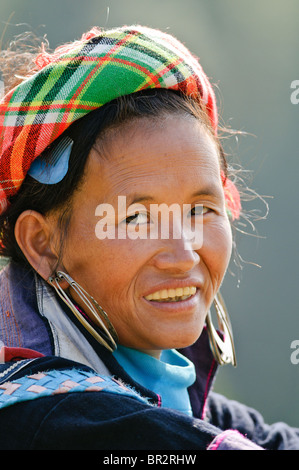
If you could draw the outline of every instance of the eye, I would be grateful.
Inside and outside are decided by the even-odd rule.
[[[208,207],[204,206],[201,204],[196,204],[191,210],[191,216],[202,216],[212,211],[213,210]]]
[[[140,213],[138,212],[134,214],[130,216],[129,216],[125,219],[126,223],[127,224],[136,225],[140,225],[145,224],[149,222],[149,218],[147,213]]]

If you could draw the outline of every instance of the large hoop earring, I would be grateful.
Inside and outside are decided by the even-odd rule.
[[[206,322],[210,345],[214,357],[218,364],[222,365],[231,363],[235,367],[237,366],[235,349],[231,325],[229,317],[223,298],[219,291],[214,298],[214,305],[217,317],[219,330],[222,334],[222,337],[215,328],[212,322],[211,312],[209,311],[206,318]]]
[[[48,280],[61,298],[80,322],[86,329],[96,340],[110,351],[113,352],[117,347],[118,336],[115,330],[109,319],[107,314],[91,295],[86,292],[81,286],[68,275],[62,271],[58,271],[55,277],[50,276]],[[89,317],[96,326],[95,328],[76,307],[68,295],[61,287],[59,283],[63,279],[67,281],[70,287],[73,288],[89,311]]]

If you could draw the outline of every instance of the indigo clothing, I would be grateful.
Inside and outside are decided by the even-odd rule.
[[[170,396],[170,407],[174,397],[162,391],[162,397],[155,390],[148,388],[153,386],[127,369],[122,358],[106,350],[93,339],[55,295],[49,286],[36,275],[11,263],[0,272],[0,450],[7,450],[184,450],[278,450],[299,449],[299,430],[282,423],[267,425],[259,413],[239,403],[229,400],[211,391],[216,369],[216,365],[210,350],[206,329],[196,343],[190,347],[180,350],[176,358],[186,357],[186,366],[194,364],[195,377],[191,374],[188,380],[188,399],[193,415],[169,408],[167,401]]]

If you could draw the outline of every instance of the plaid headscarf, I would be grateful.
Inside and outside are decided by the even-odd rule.
[[[186,47],[171,35],[146,27],[134,26],[102,31],[95,28],[82,36],[81,40],[59,47],[51,55],[44,52],[37,57],[36,62],[39,71],[25,80],[6,95],[0,103],[0,215],[5,212],[9,204],[9,198],[17,193],[33,161],[76,120],[116,98],[150,88],[165,88],[180,91],[201,102],[206,108],[213,129],[217,134],[217,109],[214,93],[210,83],[197,59],[193,57]]]

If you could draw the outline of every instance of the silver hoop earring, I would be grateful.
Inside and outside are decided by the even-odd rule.
[[[58,271],[55,277],[50,276],[48,280],[61,298],[80,322],[93,337],[110,351],[116,350],[117,346],[116,344],[118,339],[117,334],[106,313],[93,297],[89,294],[75,281],[68,275],[62,271]],[[101,331],[92,326],[74,304],[70,298],[59,284],[61,280],[66,280],[71,288],[75,291],[89,311],[89,318]]]
[[[220,293],[218,292],[215,297],[214,301],[214,305],[217,317],[218,327],[222,334],[222,336],[217,332],[212,322],[211,312],[209,311],[206,318],[206,322],[210,345],[214,357],[218,364],[222,365],[231,363],[233,366],[237,366],[235,349],[231,325],[224,301]]]

